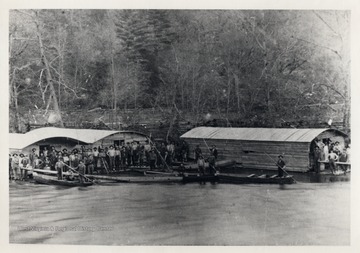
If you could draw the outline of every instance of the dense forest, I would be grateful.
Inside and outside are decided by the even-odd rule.
[[[31,122],[30,114],[42,113],[50,123],[64,127],[65,117],[75,111],[80,114],[99,108],[113,112],[116,121],[129,119],[119,117],[126,111],[139,112],[149,110],[163,114],[171,121],[190,118],[196,123],[215,114],[218,119],[241,119],[242,126],[252,126],[256,121],[262,126],[275,127],[281,122],[307,120],[308,128],[314,122],[337,119],[344,129],[349,129],[350,105],[350,12],[344,11],[210,10],[11,10],[10,15],[9,40],[9,52],[10,130],[19,133],[24,122]]]

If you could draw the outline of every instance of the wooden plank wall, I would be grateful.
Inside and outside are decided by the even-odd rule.
[[[202,150],[202,152],[207,158],[210,154],[208,148],[215,144],[219,152],[219,159],[232,159],[239,163],[244,167],[248,168],[265,169],[275,169],[277,168],[275,164],[279,154],[284,154],[284,159],[287,165],[287,169],[290,171],[307,171],[309,164],[309,153],[310,143],[286,142],[268,142],[250,141],[228,140],[198,139],[183,138],[189,143],[190,157],[194,158],[194,149],[198,144]]]
[[[142,144],[144,144],[146,140],[147,140],[145,136],[135,133],[119,133],[117,134],[116,134],[106,137],[99,141],[94,143],[92,146],[98,146],[101,144],[108,147],[111,145],[114,145],[114,142],[115,140],[124,141],[125,143],[134,141],[138,141]]]
[[[26,147],[20,151],[15,152],[18,153],[30,154],[33,148],[36,148],[37,150],[36,152],[39,156],[39,152],[40,146],[44,146],[48,145],[50,146],[54,146],[57,151],[60,151],[64,149],[65,148],[69,151],[70,151],[78,146],[80,147],[82,145],[76,145],[78,144],[74,141],[68,141],[65,139],[59,139],[59,138],[55,140],[53,139],[40,141]]]

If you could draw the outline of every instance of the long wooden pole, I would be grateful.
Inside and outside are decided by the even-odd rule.
[[[93,183],[95,182],[83,174],[77,171],[68,165],[63,162],[62,163],[62,164],[69,168],[71,170],[75,172],[86,179]]]
[[[163,162],[166,166],[168,171],[172,171],[169,167],[167,163],[166,164],[166,160],[162,157],[160,152],[159,151],[156,147],[154,143],[152,142],[150,138],[147,137],[147,138],[151,145],[152,143],[153,145],[153,146],[159,155]]]
[[[263,153],[267,155],[275,164],[276,165],[284,172],[289,176],[290,176],[285,169],[278,164],[271,156],[264,151]],[[293,177],[291,178],[295,181],[293,182],[297,182]]]

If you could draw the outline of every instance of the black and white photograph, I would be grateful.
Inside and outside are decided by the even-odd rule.
[[[1,122],[6,128],[3,161],[8,154],[8,165],[3,162],[2,178],[6,189],[6,239],[9,247],[19,245],[126,246],[352,246],[357,232],[352,230],[354,197],[352,162],[352,149],[355,144],[352,105],[358,98],[353,87],[353,54],[359,50],[351,47],[354,31],[352,8],[205,8],[157,8],[147,5],[137,8],[24,8],[7,8],[7,27],[2,27],[8,40],[1,50],[7,52],[7,83],[3,82],[7,121]]]

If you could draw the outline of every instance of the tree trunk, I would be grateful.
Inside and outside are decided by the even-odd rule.
[[[55,89],[53,83],[50,68],[48,61],[46,57],[44,48],[41,34],[38,21],[35,19],[36,29],[37,27],[36,32],[38,38],[40,49],[41,58],[46,70],[46,79],[50,89],[50,93],[52,98],[54,110],[58,115],[61,127],[64,127],[64,125],[61,114]]]
[[[230,106],[230,102],[231,88],[231,82],[230,73],[228,73],[227,89],[227,97],[226,112],[226,117],[228,117],[229,110]]]
[[[115,124],[117,124],[117,86],[115,80],[115,70],[113,53],[112,54],[111,58],[112,74],[112,80],[114,93],[113,102],[113,121],[115,117]]]
[[[346,84],[345,87],[345,92],[344,97],[345,95],[344,107],[343,124],[344,129],[347,131],[350,129],[350,94],[348,84]]]
[[[238,76],[234,73],[233,73],[235,84],[235,88],[236,92],[237,104],[238,112],[239,114],[241,109],[240,104],[240,87],[239,80]]]
[[[18,95],[17,88],[15,87],[13,87],[13,95],[15,111],[15,130],[18,134],[19,133],[21,129],[21,125],[19,112],[18,99]]]

